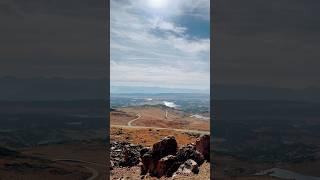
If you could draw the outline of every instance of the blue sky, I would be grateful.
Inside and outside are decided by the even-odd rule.
[[[111,54],[110,58],[111,86],[140,86],[170,88],[205,89],[209,89],[210,79],[210,29],[209,0],[111,0],[110,34],[111,40]]]

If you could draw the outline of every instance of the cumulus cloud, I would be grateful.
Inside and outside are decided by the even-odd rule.
[[[166,21],[158,17],[159,18],[155,18],[151,23],[152,23],[152,28],[157,29],[169,31],[179,34],[181,34],[185,33],[185,32],[187,28],[183,27],[179,27],[174,24],[171,22]]]

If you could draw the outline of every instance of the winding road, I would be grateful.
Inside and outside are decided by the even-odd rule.
[[[141,115],[139,113],[135,116],[139,116],[138,117],[134,119],[129,121],[128,123],[128,127],[129,125],[131,127],[133,122],[141,118]]]
[[[65,162],[78,163],[91,164],[105,166],[105,165],[98,163],[86,161],[73,159],[57,159],[53,161],[58,162]],[[99,176],[99,172],[95,169],[91,167],[83,165],[81,166],[89,170],[92,174],[93,175],[85,180],[96,180]]]
[[[180,129],[168,128],[154,127],[138,126],[134,126],[131,124],[141,118],[141,116],[138,112],[138,114],[136,114],[137,118],[130,120],[127,125],[110,125],[111,127],[126,128],[135,128],[139,129],[144,128],[150,128],[158,130],[172,130],[182,132],[192,133],[201,134],[210,134],[210,131],[191,130],[187,129]]]

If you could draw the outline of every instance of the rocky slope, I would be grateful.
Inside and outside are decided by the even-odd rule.
[[[189,144],[178,148],[178,144],[174,136],[169,136],[162,138],[159,142],[154,143],[152,147],[144,147],[140,145],[136,145],[125,142],[119,142],[115,141],[111,143],[111,162],[110,160],[111,168],[111,179],[121,179],[125,178],[125,174],[119,178],[119,174],[116,175],[117,172],[121,172],[123,168],[128,172],[132,171],[132,174],[125,173],[128,178],[138,174],[140,179],[146,179],[159,178],[163,179],[172,178],[178,178],[182,176],[197,176],[201,170],[201,165],[205,164],[205,167],[209,165],[210,156],[209,152],[210,142],[210,135],[204,135],[197,139],[195,143]],[[207,178],[209,180],[210,168],[206,168]]]

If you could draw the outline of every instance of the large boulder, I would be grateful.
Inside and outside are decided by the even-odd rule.
[[[172,166],[175,162],[176,161],[176,157],[172,155],[168,155],[168,156],[162,158],[158,161],[155,173],[154,175],[159,178],[163,176],[168,176],[167,171],[168,173],[169,168],[172,167]]]
[[[142,161],[141,168],[141,175],[145,175],[149,172],[150,174],[154,172],[156,167],[157,161],[158,160],[155,160],[153,156],[152,151],[151,151],[144,153],[141,157],[141,163]]]
[[[162,170],[163,166],[167,166],[166,163],[171,160],[170,156],[169,159],[162,159],[161,163],[162,164],[158,165],[159,161],[162,158],[169,155],[175,155],[177,151],[177,144],[176,140],[174,136],[169,136],[162,139],[158,142],[153,145],[152,149],[146,148],[142,148],[140,152],[142,162],[141,169],[141,174],[144,175],[148,173],[153,176],[157,176],[158,177],[160,173],[162,175],[161,176],[166,172]]]
[[[210,135],[205,135],[201,136],[201,137],[197,139],[196,144],[195,146],[197,151],[199,152],[204,156],[205,160],[210,161]]]
[[[155,156],[156,157],[159,159],[168,155],[175,155],[177,151],[177,142],[174,136],[169,136],[162,139],[158,142],[153,145],[152,152]]]
[[[196,145],[189,145],[185,146],[178,150],[177,149],[177,143],[174,136],[170,136],[164,138],[158,142],[153,145],[152,149],[148,148],[143,148],[140,150],[141,160],[141,175],[145,175],[149,173],[150,176],[158,177],[159,178],[163,176],[171,177],[178,169],[179,173],[198,173],[199,170],[198,167],[200,165],[204,162],[204,158],[202,154],[196,150]]]
[[[196,150],[194,145],[187,145],[178,150],[177,154],[176,155],[175,161],[171,167],[168,170],[166,174],[167,176],[171,176],[178,170],[181,165],[185,163],[189,159],[194,161],[199,165],[203,164],[204,160],[204,158],[202,154]]]

